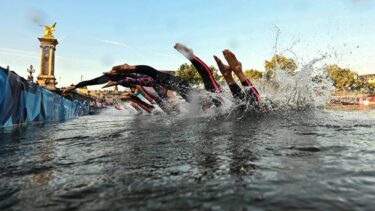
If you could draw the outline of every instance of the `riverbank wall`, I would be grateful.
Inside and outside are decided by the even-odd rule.
[[[55,93],[45,89],[32,82],[30,82],[19,76],[14,72],[4,68],[0,67],[0,127],[10,126],[19,124],[36,122],[41,121],[61,121],[89,114],[89,106],[82,101],[76,100],[69,100]]]

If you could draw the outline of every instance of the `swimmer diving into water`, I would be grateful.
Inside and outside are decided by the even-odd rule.
[[[146,112],[151,113],[154,108],[154,106],[150,105],[142,100],[132,93],[128,92],[126,92],[121,96],[120,100],[126,101],[130,101],[131,102],[131,106],[138,110],[139,112],[140,108],[141,108],[146,111]]]
[[[103,76],[87,81],[84,81],[74,86],[68,88],[62,93],[66,94],[79,87],[91,85],[102,84],[111,81],[119,81],[125,77],[135,73],[149,76],[162,86],[167,89],[175,91],[182,96],[188,103],[192,89],[190,85],[180,77],[161,72],[149,66],[143,65],[138,65],[134,66],[127,64],[122,65],[114,66],[110,72],[106,72]],[[251,82],[247,79],[242,70],[242,66],[233,53],[228,50],[224,50],[223,54],[229,65],[224,65],[218,57],[214,56],[220,70],[229,86],[234,97],[242,100],[245,99],[251,99],[252,102],[258,102],[260,98],[257,90],[252,86]],[[189,59],[196,68],[204,83],[206,90],[215,93],[221,93],[221,88],[215,80],[209,68],[199,58],[195,56],[192,50],[181,44],[176,44],[175,49],[182,53],[185,57]],[[245,87],[246,95],[244,95],[240,87],[235,82],[232,76],[232,71],[238,76],[243,86]],[[216,99],[212,100],[218,107],[221,103]]]
[[[169,93],[170,91],[164,88],[158,83],[148,76],[145,76],[141,78],[133,78],[127,77],[119,81],[111,81],[106,84],[103,88],[119,85],[126,87],[133,88],[135,89],[152,104],[157,104],[164,112],[169,113],[172,111],[178,110],[174,104],[168,100],[174,97]]]
[[[217,63],[218,67],[229,87],[232,93],[233,97],[242,100],[247,100],[251,102],[257,102],[260,100],[260,96],[258,92],[252,84],[247,78],[242,70],[242,65],[237,59],[235,55],[231,51],[226,49],[222,52],[229,65],[224,65],[222,61],[215,55],[214,58]],[[203,80],[206,90],[212,92],[221,93],[221,88],[215,80],[210,70],[207,65],[194,54],[192,50],[182,44],[178,43],[175,45],[175,49],[185,56],[186,58],[190,60],[193,65],[197,70],[201,76]],[[244,94],[241,89],[237,84],[233,78],[232,73],[233,71],[240,80],[242,85],[246,89]]]
[[[183,97],[187,101],[189,101],[189,95],[191,88],[189,84],[181,78],[176,76],[171,75],[157,70],[149,66],[143,65],[132,66],[127,64],[123,64],[125,65],[121,65],[113,67],[111,71],[105,73],[101,76],[87,81],[83,81],[64,90],[63,94],[65,95],[80,87],[94,85],[102,84],[106,83],[110,81],[118,81],[123,79],[133,73],[138,73],[149,76],[157,82],[166,89],[170,90],[175,91]]]

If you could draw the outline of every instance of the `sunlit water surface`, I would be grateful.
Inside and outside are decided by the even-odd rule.
[[[112,111],[96,116],[87,116],[61,123],[36,124],[22,127],[0,129],[0,209],[23,210],[61,210],[68,209],[91,210],[170,209],[233,209],[248,208],[252,210],[286,210],[290,209],[345,210],[364,209],[371,210],[375,205],[375,141],[374,137],[375,115],[374,111],[350,112],[335,112],[322,110],[301,112],[299,111],[249,116],[240,120],[234,117],[180,116],[130,116],[121,111]]]

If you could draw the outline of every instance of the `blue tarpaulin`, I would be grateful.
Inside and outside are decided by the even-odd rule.
[[[28,81],[13,72],[0,67],[0,127],[23,123],[28,123],[38,121],[59,121],[74,118],[83,115],[88,115],[89,111],[89,107],[76,100],[74,101],[69,100],[55,93],[49,91],[40,87],[34,83]]]

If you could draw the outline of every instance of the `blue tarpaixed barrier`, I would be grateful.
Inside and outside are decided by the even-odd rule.
[[[88,115],[89,111],[89,107],[86,105],[76,100],[74,101],[69,100],[59,95],[42,88],[35,84],[27,81],[13,72],[0,67],[0,127],[23,123],[28,123],[36,121],[59,121],[73,118],[84,115]]]

